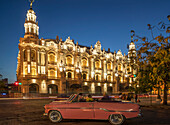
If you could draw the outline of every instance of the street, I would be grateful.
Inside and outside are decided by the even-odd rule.
[[[22,100],[0,100],[0,125],[51,125],[55,124],[56,125],[56,123],[51,123],[47,116],[43,116],[44,110],[43,106],[46,104],[50,103],[52,100],[53,99],[38,99],[40,100],[34,99],[29,99],[25,100],[21,99]],[[170,106],[152,106],[154,107],[148,106],[144,106],[143,105],[142,110],[144,116],[142,118],[128,119],[126,123],[124,124],[131,125],[157,125],[169,125],[170,123]],[[107,121],[93,120],[64,120],[60,123],[57,124],[60,125],[76,125],[74,124],[80,125],[78,124],[85,125],[92,125],[90,124],[97,125],[109,125],[111,124]]]

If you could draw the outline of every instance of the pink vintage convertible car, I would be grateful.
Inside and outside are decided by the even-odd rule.
[[[127,102],[115,101],[111,100],[107,101],[99,101],[101,100],[90,102],[80,102],[79,99],[79,95],[75,94],[74,94],[70,96],[68,100],[64,101],[54,101],[44,106],[45,110],[45,111],[44,115],[48,115],[50,120],[53,122],[59,122],[63,119],[86,119],[105,120],[109,120],[111,124],[119,125],[124,123],[126,119],[131,118],[137,117],[141,116],[141,112],[140,107],[138,104]]]

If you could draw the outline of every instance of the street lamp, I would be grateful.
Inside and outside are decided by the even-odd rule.
[[[126,79],[128,76],[126,73],[125,75]]]
[[[117,84],[116,82],[117,88],[116,86],[117,89],[117,93],[120,89],[119,84],[119,77],[118,73],[115,73],[116,79]]]

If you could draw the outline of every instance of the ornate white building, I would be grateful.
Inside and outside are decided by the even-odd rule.
[[[137,69],[134,69],[133,66],[137,62],[135,60],[136,54],[135,45],[132,41],[129,46],[129,50],[128,55],[123,54],[120,50],[116,53],[115,51],[111,52],[109,48],[107,52],[104,48],[102,51],[100,41],[97,41],[95,45],[90,47],[79,45],[78,41],[75,44],[73,39],[72,41],[69,36],[65,41],[61,39],[57,36],[56,39],[39,39],[39,27],[36,21],[36,16],[31,4],[31,7],[28,11],[24,26],[25,28],[25,33],[24,38],[20,38],[19,47],[17,71],[17,81],[22,83],[19,90],[23,93],[37,93],[54,94],[82,92],[95,93],[116,93],[121,91],[125,91],[127,87],[134,81],[130,76],[137,73]]]

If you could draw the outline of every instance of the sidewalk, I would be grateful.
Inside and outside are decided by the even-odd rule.
[[[0,98],[0,100],[20,100],[24,99],[22,100],[29,99],[60,99],[58,100],[62,99],[60,100],[65,100],[69,98],[58,98],[55,96],[50,96],[48,97],[27,97],[13,98]]]
[[[139,104],[141,107],[144,106],[142,107],[147,106],[145,107],[150,106],[164,106],[163,103],[163,101],[157,101],[153,100],[152,102],[150,101],[142,101],[142,100],[139,102],[136,103]],[[167,101],[168,105],[166,106],[170,106],[170,100]]]

